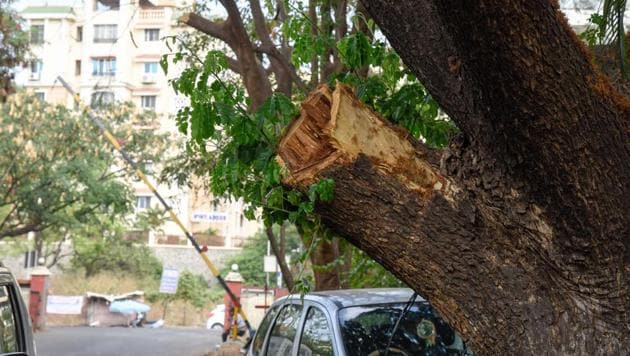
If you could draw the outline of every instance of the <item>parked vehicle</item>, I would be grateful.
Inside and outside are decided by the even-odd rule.
[[[34,356],[36,353],[30,318],[28,311],[22,297],[20,289],[12,273],[0,263],[0,355],[23,356]]]
[[[365,289],[330,291],[310,293],[303,296],[293,295],[279,299],[272,306],[261,323],[247,353],[248,356],[273,355],[322,356],[326,355],[351,356],[378,356],[387,354],[391,356],[412,355],[472,355],[461,338],[436,313],[427,301],[418,296],[412,302],[413,290],[398,288],[396,289]],[[405,308],[409,309],[399,323],[392,338],[392,333]]]
[[[225,314],[225,304],[219,304],[209,313],[209,317],[207,321],[206,328],[214,330],[223,330],[224,324],[223,326]]]

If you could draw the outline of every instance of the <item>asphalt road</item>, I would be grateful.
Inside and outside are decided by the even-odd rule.
[[[131,355],[135,356],[144,355],[186,355],[197,356],[215,350],[215,346],[220,343],[221,338],[220,331],[213,331],[200,328],[163,328],[159,329],[114,327],[50,327],[47,331],[35,333],[35,338],[38,356],[108,356]]]

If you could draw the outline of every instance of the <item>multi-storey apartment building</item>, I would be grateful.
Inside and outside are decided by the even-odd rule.
[[[178,24],[179,9],[186,3],[169,0],[85,0],[80,7],[64,6],[27,6],[20,13],[28,26],[34,59],[17,77],[17,83],[49,102],[73,107],[73,98],[56,79],[59,74],[66,80],[85,102],[95,106],[116,101],[132,101],[138,108],[156,111],[161,117],[161,130],[177,135],[174,120],[168,116],[174,114],[185,100],[176,96],[168,84],[168,79],[160,68],[159,59],[168,51],[163,38],[188,30]],[[199,233],[203,243],[229,247],[234,247],[259,229],[261,223],[244,219],[242,202],[215,199],[197,190],[164,185],[158,185],[158,191],[169,200],[180,218],[195,233]],[[190,246],[176,224],[169,221],[159,229],[144,237],[150,245]],[[134,184],[137,211],[159,206],[158,202],[140,181]]]
[[[33,90],[49,102],[72,105],[72,98],[56,80],[57,75],[63,76],[85,101],[95,105],[116,101],[133,101],[138,107],[155,110],[160,113],[174,113],[177,109],[175,105],[176,95],[169,89],[166,77],[159,68],[160,57],[167,51],[163,38],[184,30],[177,25],[177,9],[173,1],[160,1],[155,4],[145,0],[134,0],[120,4],[120,0],[87,0],[84,6],[77,8],[66,6],[34,6],[26,8],[20,13],[29,26],[32,49],[36,59],[31,62],[24,86]]]

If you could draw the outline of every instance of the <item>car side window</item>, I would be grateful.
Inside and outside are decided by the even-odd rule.
[[[302,309],[302,305],[292,304],[288,304],[281,310],[277,318],[270,335],[267,348],[267,355],[276,355],[280,356],[285,355],[290,355],[291,353]]]
[[[19,352],[18,333],[15,312],[10,297],[11,295],[8,287],[0,284],[0,353]]]
[[[269,310],[265,316],[259,327],[259,328],[256,332],[252,347],[252,354],[255,356],[259,355],[261,353],[264,342],[265,337],[270,326],[274,318],[278,311],[279,307],[274,307]]]
[[[333,350],[332,333],[330,325],[324,312],[315,307],[311,307],[308,312],[300,341],[298,356],[326,356],[333,355]]]

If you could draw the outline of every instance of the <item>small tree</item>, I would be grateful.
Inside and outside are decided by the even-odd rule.
[[[78,238],[88,225],[100,226],[106,219],[122,221],[132,210],[131,179],[132,169],[122,162],[85,115],[72,112],[62,106],[50,105],[27,93],[19,93],[10,97],[0,108],[0,239],[19,237],[31,232],[35,233],[35,245],[41,256],[50,255],[50,262],[56,262],[61,247],[60,240]],[[157,117],[150,113],[137,114],[130,104],[121,103],[99,113],[112,129],[130,155],[137,160],[150,160],[156,163],[167,149],[164,136],[154,132],[158,124]],[[52,248],[45,252],[45,247]]]
[[[13,75],[12,72],[15,67],[25,62],[29,51],[28,33],[22,30],[22,24],[16,12],[11,8],[13,0],[4,0],[0,2],[0,102],[4,102],[7,96],[14,91],[12,84]]]
[[[77,231],[78,236],[73,239],[74,252],[71,262],[73,268],[83,270],[86,277],[95,275],[102,271],[109,271],[130,274],[141,278],[147,277],[155,281],[159,280],[162,268],[162,264],[147,246],[134,243],[124,239],[124,234],[127,227],[123,224],[102,220],[96,225],[85,225],[82,231]]]
[[[161,303],[163,307],[162,314],[162,318],[165,319],[167,314],[169,304],[174,301],[179,300],[189,303],[199,310],[205,307],[211,300],[211,292],[208,288],[208,283],[202,275],[194,274],[188,271],[183,271],[179,276],[178,284],[176,293],[172,294],[155,292],[148,295],[147,298],[150,302],[157,302]]]

